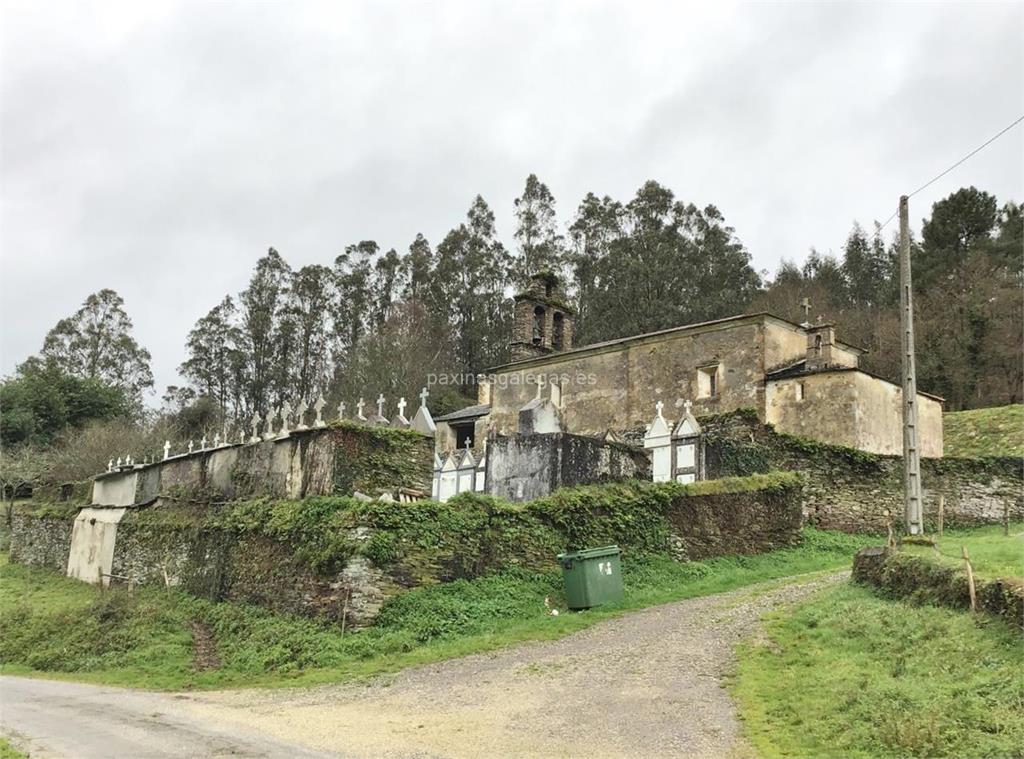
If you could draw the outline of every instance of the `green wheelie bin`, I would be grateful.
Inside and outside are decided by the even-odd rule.
[[[623,597],[623,590],[620,559],[620,548],[615,545],[558,554],[557,559],[561,567],[569,609],[584,609],[604,604],[620,601]]]

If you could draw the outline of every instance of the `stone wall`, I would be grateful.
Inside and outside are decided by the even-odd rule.
[[[760,424],[753,410],[699,419],[706,434],[706,459],[709,478],[777,470],[802,472],[806,477],[802,501],[806,522],[823,528],[850,531],[885,531],[890,516],[896,528],[902,524],[903,502],[902,457],[870,454],[849,447],[837,446],[777,433],[773,428]],[[936,522],[940,496],[944,499],[945,524],[965,525],[1000,522],[1006,508],[1014,519],[1024,518],[1024,462],[1018,457],[977,459],[921,459],[926,528],[933,529]]]
[[[77,511],[49,515],[17,507],[12,514],[10,557],[11,562],[42,568],[56,570],[64,574],[67,568],[73,524]]]
[[[433,463],[431,439],[413,431],[369,427],[346,423],[339,423],[328,427],[297,431],[278,439],[242,445],[230,445],[172,457],[156,463],[125,468],[97,476],[94,486],[92,502],[99,505],[118,506],[144,504],[162,495],[229,499],[262,496],[281,498],[300,498],[312,495],[350,494],[356,491],[375,494],[404,487],[429,492]]]
[[[649,463],[643,450],[620,444],[605,442],[599,439],[563,433],[550,433],[491,438],[488,444],[485,493],[516,502],[526,501],[545,496],[561,487],[632,478],[650,479]]]
[[[443,504],[433,501],[404,504],[321,496],[298,501],[225,503],[215,507],[159,499],[143,507],[127,507],[117,529],[111,573],[135,583],[174,586],[213,600],[234,600],[262,605],[272,610],[346,622],[353,627],[370,624],[388,599],[408,588],[475,577],[512,568],[551,572],[560,551],[617,542],[626,554],[661,553],[684,559],[771,550],[797,542],[800,524],[799,476],[778,474],[690,485],[636,481],[563,489],[522,506],[470,493]],[[18,562],[64,571],[73,516],[42,516],[22,510],[16,516],[11,555]]]

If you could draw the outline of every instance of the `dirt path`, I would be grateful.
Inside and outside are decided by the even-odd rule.
[[[684,601],[630,614],[557,641],[522,645],[490,654],[471,656],[400,673],[390,684],[332,686],[300,691],[229,691],[194,695],[183,703],[195,717],[240,729],[262,731],[282,741],[360,757],[438,757],[467,758],[505,756],[556,757],[745,757],[753,754],[740,738],[734,707],[723,683],[733,664],[736,641],[754,632],[763,612],[799,599],[844,575],[838,574],[778,586],[768,585]]]

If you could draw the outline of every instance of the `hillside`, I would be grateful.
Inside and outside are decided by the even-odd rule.
[[[1013,405],[947,413],[943,415],[944,431],[944,452],[946,456],[967,457],[990,456],[1024,456],[1024,404]]]

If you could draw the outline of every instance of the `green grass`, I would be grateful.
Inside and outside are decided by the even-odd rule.
[[[1024,404],[946,413],[943,417],[944,452],[946,456],[961,457],[1005,456],[1024,456]]]
[[[418,589],[400,595],[385,607],[375,627],[342,636],[339,628],[236,603],[214,603],[178,592],[152,588],[101,592],[96,588],[47,572],[14,565],[0,566],[0,659],[7,674],[35,674],[153,689],[207,688],[228,686],[304,684],[355,679],[451,657],[493,649],[521,641],[558,638],[628,610],[718,592],[798,574],[848,567],[853,552],[874,538],[806,529],[802,546],[755,556],[729,557],[681,564],[664,557],[624,558],[625,602],[580,613],[565,613],[559,574],[512,572]],[[192,665],[191,620],[208,624],[216,641],[220,668],[196,672]],[[549,617],[543,605],[548,596],[564,613]]]
[[[732,687],[748,737],[763,757],[791,756],[852,759],[886,757],[1021,757],[1024,749],[1024,642],[1006,623],[933,606],[913,606],[875,596],[863,587],[845,585],[824,591],[795,610],[771,615],[764,637],[741,645],[738,673]]]
[[[28,755],[15,748],[10,741],[2,736],[0,736],[0,759],[28,759]]]
[[[962,565],[962,546],[967,548],[974,572],[977,576],[992,579],[1002,577],[1024,577],[1024,523],[1010,523],[1009,535],[1004,535],[1003,526],[989,526],[967,530],[946,530],[940,540],[933,534],[928,536],[938,540],[938,558],[934,548],[916,545],[904,545],[902,549],[908,553],[937,558],[946,563]]]

